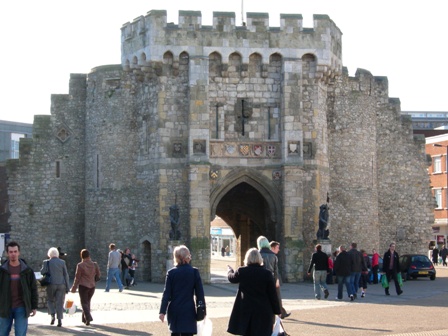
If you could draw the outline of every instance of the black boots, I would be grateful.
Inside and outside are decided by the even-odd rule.
[[[54,325],[55,319],[55,315],[53,314],[51,314],[51,319],[50,324],[53,325]]]
[[[57,327],[61,327],[62,326],[62,322],[61,319],[58,319],[58,322]]]

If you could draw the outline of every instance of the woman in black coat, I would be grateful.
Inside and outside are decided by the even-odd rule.
[[[197,333],[196,309],[193,297],[196,296],[196,305],[201,305],[205,306],[204,292],[200,275],[198,269],[193,267],[189,264],[191,260],[191,255],[189,250],[186,246],[182,245],[176,247],[173,252],[175,267],[171,268],[167,273],[159,314],[159,319],[163,322],[167,313],[168,315],[168,326],[172,336],[189,336]]]
[[[252,248],[247,251],[244,262],[245,266],[239,268],[236,272],[228,265],[228,278],[231,283],[240,283],[232,311],[227,331],[231,334],[249,336],[271,336],[275,319],[275,314],[281,314],[279,303],[276,292],[275,283],[272,273],[262,266],[263,260],[259,252],[256,248]]]

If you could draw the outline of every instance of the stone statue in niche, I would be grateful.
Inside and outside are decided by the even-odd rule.
[[[329,217],[329,208],[328,204],[323,204],[320,206],[319,219],[319,228],[317,232],[317,239],[329,239],[329,229],[327,229]]]
[[[175,205],[170,206],[169,211],[171,230],[169,234],[170,238],[170,240],[180,240],[181,236],[181,234],[178,228],[179,226],[180,219],[179,208],[176,203]]]
[[[196,154],[205,154],[206,152],[206,140],[193,140],[193,153]]]

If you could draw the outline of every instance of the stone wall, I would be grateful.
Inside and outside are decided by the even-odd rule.
[[[21,158],[7,162],[11,218],[11,237],[24,245],[23,255],[33,268],[39,268],[49,246],[61,246],[66,253],[69,272],[73,275],[81,248],[88,248],[105,275],[109,242],[121,249],[129,248],[140,258],[138,280],[163,281],[174,243],[170,237],[169,207],[175,204],[180,208],[180,238],[174,242],[188,245],[193,255],[193,265],[200,268],[204,282],[210,279],[210,223],[217,213],[232,227],[238,239],[239,261],[260,233],[281,242],[281,270],[284,281],[302,281],[316,240],[319,208],[330,197],[330,236],[333,247],[355,241],[360,248],[384,250],[391,240],[397,240],[401,251],[420,252],[426,249],[432,221],[432,202],[421,141],[412,137],[410,124],[399,119],[399,102],[388,97],[387,80],[360,69],[352,79],[342,68],[341,32],[327,16],[314,16],[315,28],[303,29],[300,15],[282,15],[281,28],[269,27],[266,13],[249,13],[246,27],[235,27],[235,14],[215,13],[213,27],[202,27],[200,12],[180,11],[179,25],[167,24],[165,11],[152,11],[122,27],[122,64],[96,67],[89,75],[71,74],[69,95],[52,95],[52,116],[35,116],[34,139],[21,139]]]

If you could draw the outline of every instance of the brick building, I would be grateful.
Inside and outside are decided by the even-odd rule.
[[[434,222],[432,225],[433,241],[440,245],[446,244],[448,235],[448,172],[447,168],[448,152],[448,134],[445,134],[426,138],[426,153],[431,157],[431,164],[428,168],[431,184],[431,189],[433,193],[435,201],[434,218]]]

